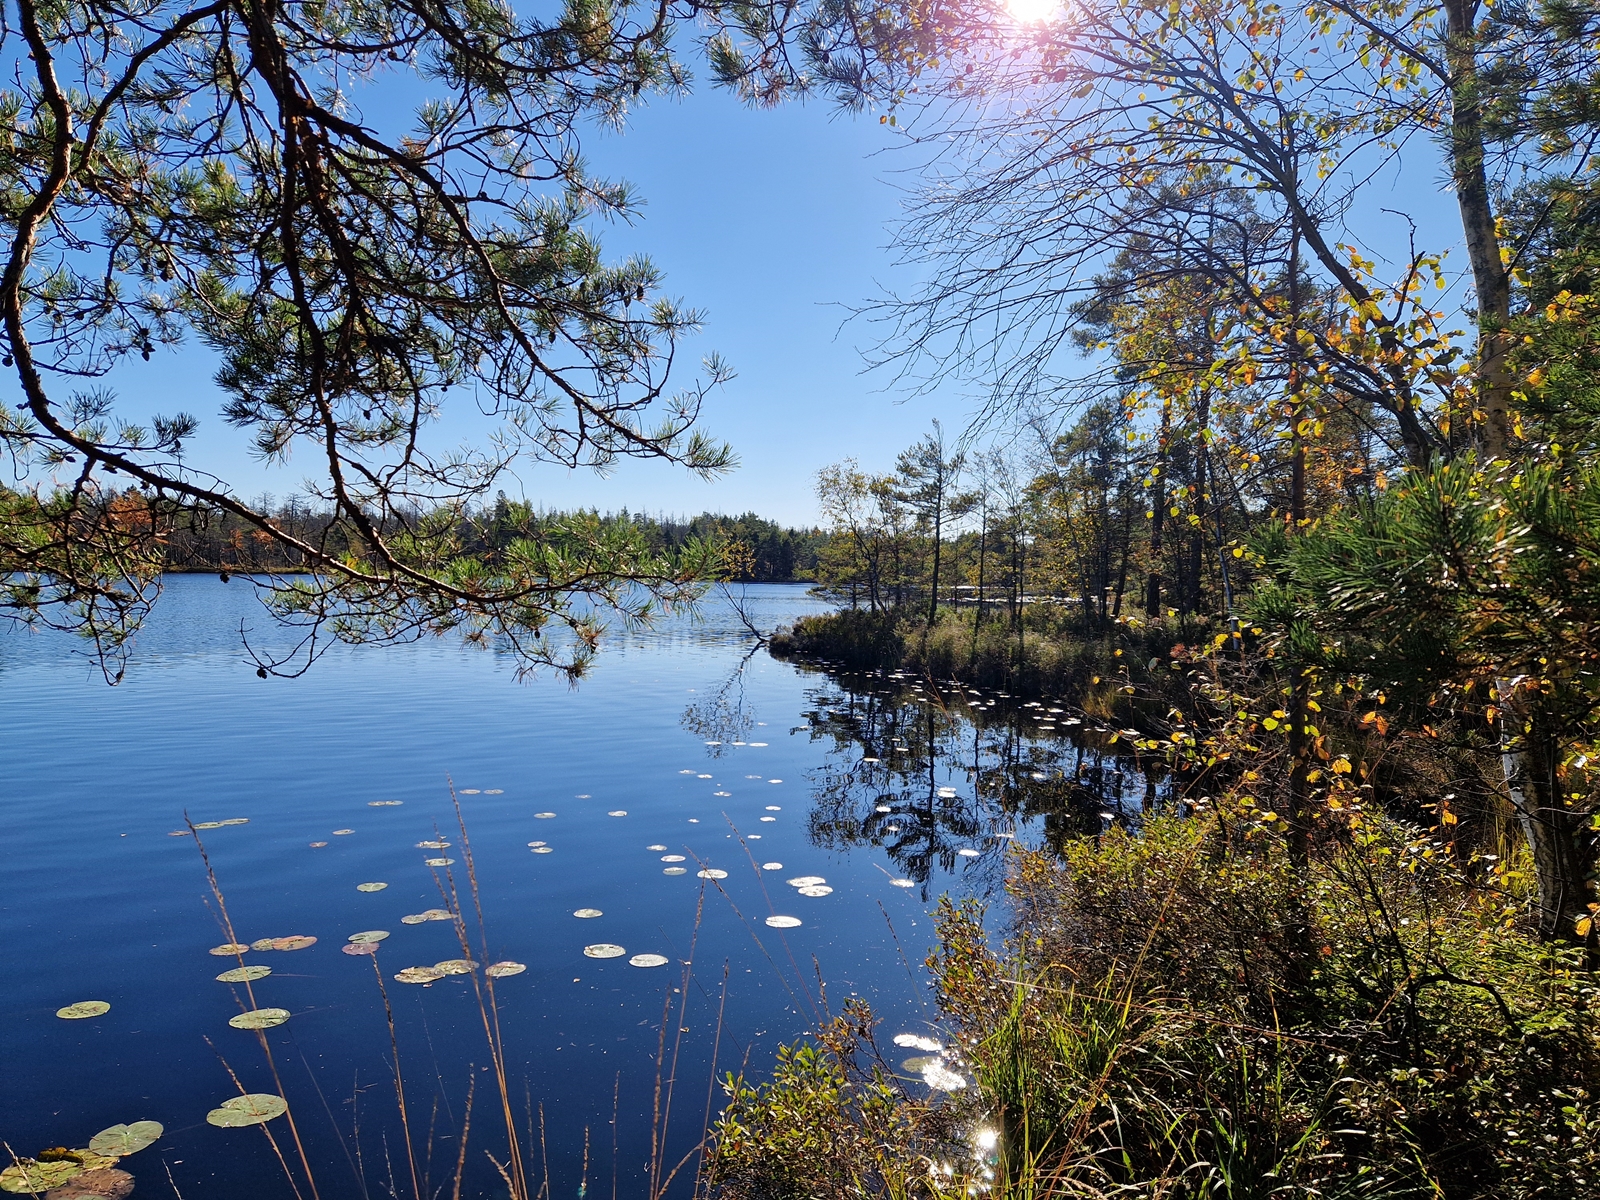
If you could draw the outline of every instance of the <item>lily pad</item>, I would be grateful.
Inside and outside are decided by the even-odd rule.
[[[374,955],[378,952],[379,945],[375,942],[361,942],[359,943],[348,943],[340,948],[342,953],[353,956]]]
[[[446,975],[462,975],[469,974],[477,967],[477,963],[468,958],[444,960],[434,964],[434,969]]]
[[[316,943],[318,939],[314,936],[300,935],[272,938],[270,948],[279,951],[294,951],[308,948]]]
[[[330,844],[326,841],[314,841],[307,844],[312,848],[323,848]]]
[[[764,808],[769,812],[776,812],[781,811],[781,806],[777,805],[768,805]]]
[[[669,960],[666,956],[653,953],[643,953],[632,956],[629,960],[630,966],[645,968],[659,967],[667,964]]]
[[[833,888],[826,885],[811,885],[813,886],[802,887],[797,890],[800,895],[810,898],[819,898],[832,894]]]
[[[962,1075],[952,1070],[942,1062],[937,1061],[924,1067],[921,1072],[923,1080],[931,1089],[939,1091],[956,1091],[968,1087],[968,1082]]]
[[[102,1015],[110,1010],[111,1006],[108,1002],[94,1000],[77,1002],[58,1009],[55,1015],[60,1019],[77,1020],[95,1017]]]
[[[262,1093],[239,1096],[224,1102],[222,1106],[207,1113],[206,1121],[212,1125],[225,1128],[235,1128],[264,1123],[284,1114],[287,1110],[287,1103],[278,1095]]]
[[[123,1200],[133,1192],[134,1178],[130,1173],[108,1165],[94,1168],[86,1166],[84,1172],[64,1185],[50,1190],[46,1195],[46,1200]],[[114,1164],[116,1159],[105,1159],[106,1164]]]
[[[381,807],[400,806],[405,802],[398,800],[380,800],[368,802],[368,807]]]
[[[670,866],[663,869],[663,874],[671,876],[682,875],[687,874],[687,868],[676,866]]]
[[[798,918],[792,916],[774,915],[765,919],[765,924],[770,927],[782,929],[795,928],[802,925],[802,921]]]
[[[406,968],[394,975],[395,980],[408,984],[427,984],[438,980],[444,977],[444,972],[428,966],[415,966]]]
[[[679,854],[668,854],[662,856],[660,861],[672,863],[677,863],[686,861],[686,856]]]
[[[31,1160],[22,1160],[0,1172],[0,1189],[19,1194],[46,1192],[52,1188],[63,1185],[83,1171],[81,1164],[68,1160],[49,1162],[35,1162]]]
[[[980,852],[972,848],[962,848],[957,852],[960,857],[976,858],[980,856]]]
[[[360,932],[350,935],[347,939],[348,943],[378,943],[390,936],[389,931],[381,930],[369,930]]]
[[[890,881],[892,885],[901,888],[911,888],[915,886],[915,881],[905,878],[897,878]]]
[[[248,944],[240,943],[226,943],[209,949],[208,953],[215,956],[236,956],[242,954],[251,949]]]
[[[523,973],[528,969],[525,964],[507,960],[491,964],[485,968],[485,974],[490,977],[498,978],[511,976]]]
[[[333,830],[332,832],[332,836],[341,836],[354,834],[355,830],[349,828]]]
[[[628,814],[627,810],[622,810],[614,810],[608,811],[607,815],[611,817],[626,817]]]
[[[85,1172],[101,1171],[115,1166],[119,1157],[111,1154],[101,1154],[87,1148],[79,1149],[47,1151],[41,1153],[41,1160],[69,1160],[78,1162]]]
[[[706,879],[717,880],[728,878],[728,872],[714,868],[707,868],[696,873],[698,877]]]
[[[826,883],[825,877],[809,875],[792,878],[787,881],[788,885],[796,888],[821,885]]]
[[[573,912],[574,917],[587,919],[592,918],[597,918],[603,916],[603,911],[596,908],[581,908]]]
[[[775,871],[783,869],[783,864],[780,862],[773,862],[762,863],[762,870]]]
[[[192,835],[189,830],[186,829],[182,830],[178,830],[170,831],[167,836],[172,837],[188,837]]]
[[[646,847],[647,850],[654,852],[666,851],[667,846],[660,844],[654,844]]]
[[[388,885],[386,882],[369,882],[356,885],[359,892],[368,893],[377,892],[386,889]]]
[[[536,819],[551,819],[555,818],[557,814],[554,812],[538,812],[533,814]]]
[[[275,938],[266,938],[258,939],[250,944],[248,948],[255,951],[261,952],[273,950]]]
[[[894,1036],[893,1042],[897,1047],[918,1049],[925,1052],[937,1054],[943,1050],[943,1044],[936,1039],[922,1035],[911,1033],[902,1033]]]
[[[541,840],[534,840],[526,844],[531,849],[537,849],[548,846],[548,842]]]
[[[288,1010],[274,1007],[246,1011],[237,1015],[228,1021],[231,1027],[248,1030],[262,1030],[282,1025],[292,1016]]]
[[[481,789],[471,788],[464,788],[459,790],[461,795],[474,795],[481,794]]]
[[[775,822],[777,818],[770,816],[764,816],[759,819],[761,823],[770,823]]]
[[[248,824],[249,818],[233,818],[223,820],[195,823],[194,829],[212,829]]]
[[[117,1124],[102,1130],[90,1139],[89,1150],[98,1155],[115,1158],[130,1155],[150,1146],[162,1136],[164,1128],[161,1123],[149,1119],[126,1124]]]
[[[910,1057],[903,1061],[902,1068],[907,1072],[920,1075],[927,1066],[938,1063],[941,1059],[935,1054],[926,1054]]]
[[[609,943],[600,943],[584,946],[583,952],[585,956],[598,959],[606,959],[624,956],[626,952],[623,946]]]
[[[228,970],[216,976],[216,980],[227,983],[241,983],[252,982],[272,974],[272,968],[264,965],[250,965]]]
[[[552,852],[553,848],[547,845],[532,847],[532,852],[536,854],[547,854]]]
[[[447,857],[426,858],[424,865],[434,868],[446,867],[454,863],[455,859]]]
[[[402,923],[410,925],[433,921],[443,921],[453,919],[453,915],[449,910],[436,908],[427,910],[421,913],[408,915],[401,918]]]
[[[489,789],[484,789],[483,794],[490,795],[496,795],[503,794],[504,789],[496,788]]]
[[[447,849],[452,844],[444,840],[425,840],[416,844],[418,848],[431,849]]]

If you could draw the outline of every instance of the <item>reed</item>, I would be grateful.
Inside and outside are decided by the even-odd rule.
[[[320,1200],[314,1173],[298,1129],[293,1107],[289,1101],[265,1031],[257,1029],[255,1033],[278,1093],[286,1105],[285,1115],[304,1174],[313,1200]],[[210,890],[215,901],[223,931],[231,945],[241,945],[228,912],[226,899],[199,832],[185,810],[183,818],[202,860]],[[252,983],[246,979],[243,984],[251,1009],[259,1008],[254,996]],[[301,1194],[286,1161],[280,1153],[279,1158],[298,1198]],[[276,1142],[264,1123],[262,1127],[277,1152]],[[241,951],[234,954],[240,965],[244,965]],[[229,1073],[238,1085],[237,1078],[229,1067]],[[240,1085],[241,1095],[248,1091]]]
[[[397,1106],[401,1122],[413,1192],[414,1200],[421,1200],[424,1194],[418,1179],[415,1150],[409,1120],[409,1111],[405,1095],[398,1036],[393,1011],[378,962],[378,954],[374,953],[368,956],[371,960],[384,1009],[391,1048]]]
[[[693,1194],[702,1192],[708,1138],[705,1133],[674,1163],[667,1160],[680,1064],[685,1051],[690,991],[696,984],[694,961],[705,917],[706,889],[702,882],[687,959],[681,973],[670,1052],[667,1045],[668,1023],[674,1019],[673,990],[665,990],[657,1051],[647,1181],[649,1200],[663,1200],[691,1160],[696,1163]],[[549,1200],[552,1196],[544,1108],[527,1097],[528,1138],[536,1112],[542,1176],[536,1191],[527,1175],[525,1144],[518,1132],[509,1087],[509,1072],[493,978],[476,970],[471,973],[475,1000],[509,1146],[505,1163],[485,1152],[505,1185],[510,1200]],[[465,872],[464,890],[450,867],[434,871],[436,888],[452,915],[463,958],[487,964],[491,959],[480,881],[459,794],[449,784]],[[420,1163],[410,1111],[398,1021],[376,952],[370,958],[389,1041],[388,1049],[411,1200],[437,1200],[429,1179],[440,1101],[435,1095],[428,1131],[426,1172]],[[265,1030],[256,1030],[257,1039],[279,1095],[284,1098],[297,1172],[284,1148],[265,1123],[261,1128],[296,1200],[321,1200],[314,1173]],[[709,1130],[726,1019],[730,965],[723,963],[702,1127]],[[460,1200],[465,1180],[477,1080],[475,1068],[469,1075],[465,1110],[459,1126],[460,1140],[450,1182],[450,1200]],[[363,1198],[368,1195],[360,1137],[359,1074],[352,1099],[353,1158],[343,1130],[322,1096],[322,1104],[343,1146]],[[222,931],[229,943],[240,944],[220,881],[201,837],[185,816],[199,851]],[[620,1070],[613,1084],[611,1168],[612,1200],[619,1196]],[[799,992],[769,953],[766,959],[797,1004],[815,1008],[815,1002],[790,954]],[[587,1195],[590,1163],[590,1130],[585,1127],[579,1198]],[[219,1052],[218,1058],[242,1095],[248,1091]],[[242,983],[249,1009],[260,1007],[250,982]],[[465,909],[469,903],[476,928],[476,947],[470,934]],[[397,1195],[394,1166],[390,1162],[388,1191]],[[244,966],[242,951],[234,956]]]

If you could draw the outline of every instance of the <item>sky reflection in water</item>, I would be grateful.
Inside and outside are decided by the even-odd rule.
[[[154,1118],[167,1128],[158,1144],[125,1161],[144,1196],[166,1193],[164,1162],[185,1195],[284,1196],[289,1192],[260,1131],[207,1126],[204,1115],[234,1093],[223,1059],[252,1091],[277,1091],[252,1034],[227,1027],[242,1005],[215,975],[237,962],[207,954],[222,936],[192,839],[170,836],[184,821],[249,820],[203,832],[240,940],[310,934],[314,947],[244,955],[274,971],[252,985],[257,1004],[293,1013],[267,1034],[324,1196],[377,1196],[404,1175],[383,1011],[369,957],[339,952],[351,933],[388,929],[375,958],[385,975],[461,956],[452,921],[401,922],[444,904],[425,857],[450,856],[457,886],[467,888],[447,779],[459,787],[482,894],[491,957],[530,968],[496,983],[518,1121],[542,1103],[553,1191],[577,1192],[588,1127],[590,1192],[608,1192],[613,1172],[613,1095],[619,1195],[642,1191],[661,1017],[693,949],[670,1159],[699,1136],[725,970],[728,990],[717,1069],[762,1064],[821,1014],[813,955],[833,999],[868,996],[885,1019],[884,1035],[928,1029],[927,986],[912,976],[931,935],[928,907],[942,892],[988,894],[1002,884],[1005,848],[1095,833],[1161,795],[1111,754],[1069,741],[1071,713],[1018,709],[1001,696],[940,694],[905,679],[836,676],[750,653],[740,625],[723,603],[614,640],[578,691],[548,679],[519,684],[509,662],[444,641],[382,651],[338,651],[299,681],[256,680],[237,643],[240,621],[270,637],[245,588],[204,576],[173,579],[123,686],[109,690],[66,638],[0,632],[0,829],[9,851],[0,932],[11,964],[0,998],[0,1134],[20,1153],[77,1144],[112,1123]],[[469,1074],[478,1078],[465,1196],[505,1193],[483,1153],[503,1146],[470,979],[451,975],[425,987],[389,982],[422,1175],[436,1188],[453,1170]],[[762,627],[821,607],[798,587],[749,588]],[[89,998],[110,1002],[111,1012],[86,1021],[57,1020],[56,1009]],[[803,896],[785,880],[820,875],[831,892]],[[584,946],[622,945],[624,957],[586,958]],[[668,957],[665,968],[629,966],[641,953]],[[771,916],[798,917],[800,927],[770,927]]]

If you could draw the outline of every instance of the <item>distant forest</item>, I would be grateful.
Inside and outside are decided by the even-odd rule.
[[[674,554],[695,539],[711,539],[739,550],[729,556],[737,578],[750,582],[806,582],[815,579],[820,550],[829,539],[820,529],[790,529],[752,513],[735,516],[707,513],[692,517],[633,514],[625,509],[617,513],[541,511],[499,493],[492,504],[466,511],[449,533],[459,540],[461,553],[489,557],[515,539],[546,535],[568,539],[585,526],[602,535],[629,524],[650,551]],[[294,571],[304,565],[298,553],[226,512],[198,513],[167,535],[166,568],[175,572],[209,572]],[[270,511],[277,526],[305,543],[358,554],[359,548],[344,525],[317,504],[297,495],[280,500],[262,496],[254,502],[259,511]]]

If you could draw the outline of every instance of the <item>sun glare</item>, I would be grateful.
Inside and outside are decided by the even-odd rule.
[[[1007,9],[1015,20],[1023,24],[1041,23],[1055,17],[1060,10],[1060,0],[1006,0]]]

